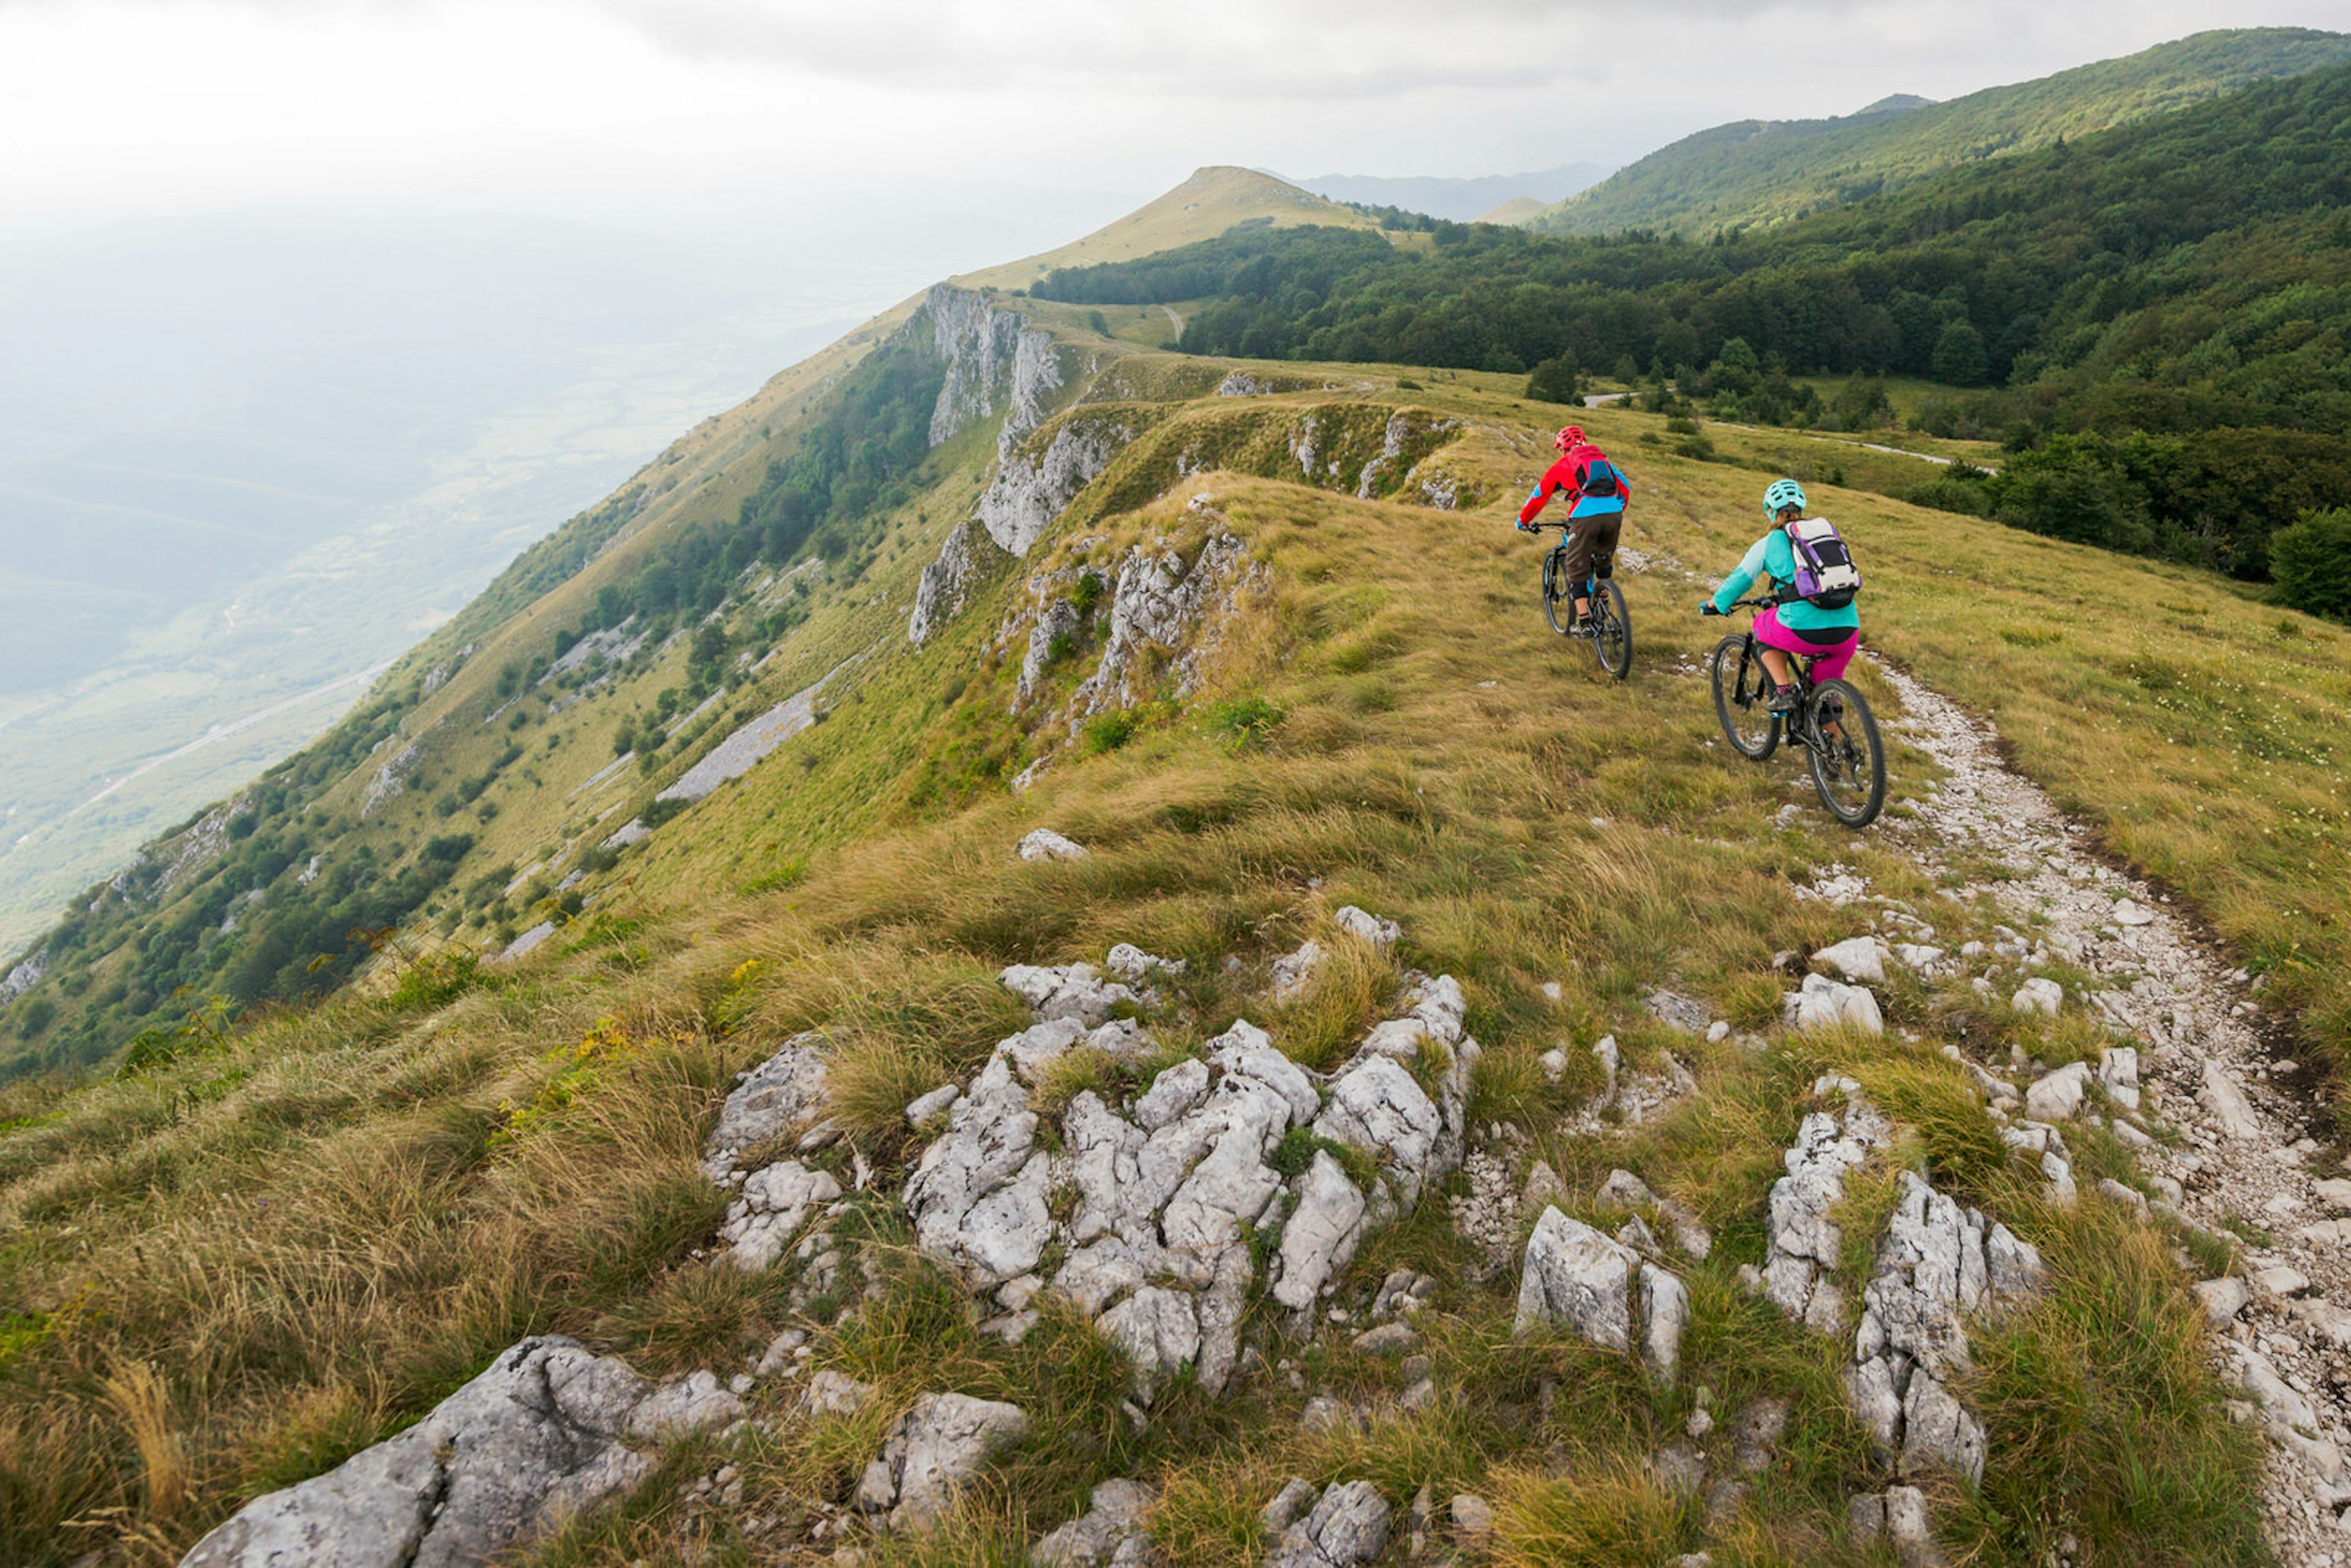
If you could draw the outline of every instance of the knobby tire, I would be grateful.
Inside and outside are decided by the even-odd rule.
[[[1612,578],[1597,580],[1592,598],[1594,653],[1604,671],[1620,681],[1628,678],[1633,650],[1628,612],[1622,590]]]
[[[1709,660],[1714,702],[1722,731],[1737,753],[1751,760],[1763,761],[1775,752],[1782,735],[1780,717],[1767,712],[1770,682],[1759,657],[1748,656],[1749,637],[1734,632],[1721,639]],[[1742,723],[1750,727],[1743,735]]]
[[[1566,580],[1563,551],[1556,548],[1544,558],[1541,575],[1541,595],[1546,620],[1555,633],[1567,635],[1573,626],[1573,588]]]
[[[1856,688],[1841,679],[1822,682],[1814,690],[1810,712],[1810,763],[1813,782],[1823,804],[1844,825],[1859,830],[1876,820],[1883,808],[1886,783],[1883,744],[1870,707]],[[1843,735],[1831,735],[1823,723],[1823,708],[1837,717]]]

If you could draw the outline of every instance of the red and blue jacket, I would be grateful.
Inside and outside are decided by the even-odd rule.
[[[1628,476],[1595,445],[1588,443],[1572,448],[1551,466],[1521,508],[1518,519],[1522,526],[1532,522],[1556,491],[1565,490],[1575,499],[1568,516],[1572,518],[1622,514],[1632,492]],[[1618,476],[1617,494],[1610,497],[1592,497],[1582,494],[1588,467],[1595,460],[1605,462]]]

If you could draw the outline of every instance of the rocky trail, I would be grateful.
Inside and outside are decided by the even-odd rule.
[[[2261,1419],[2274,1440],[2265,1512],[2281,1561],[2311,1568],[2351,1563],[2351,1478],[2343,1459],[2351,1434],[2351,1197],[2342,1152],[2314,1136],[2314,1112],[2300,1062],[2273,1051],[2261,1034],[2259,988],[2146,883],[2110,868],[2043,789],[2004,764],[1992,730],[1897,669],[1884,669],[1906,712],[1891,727],[1949,771],[1908,821],[1890,817],[1883,826],[1928,869],[1943,869],[1954,848],[1990,852],[2012,874],[1988,886],[2018,926],[2004,967],[2016,977],[2054,957],[2091,978],[2066,998],[2139,1040],[2140,1107],[2108,1091],[2113,1130],[2134,1148],[2152,1197],[2118,1190],[2083,1194],[2084,1201],[2121,1201],[2205,1230],[2253,1235],[2242,1271],[2199,1284],[2225,1376],[2246,1388],[2245,1417]],[[2080,1098],[2081,1085],[2042,1088],[2054,1073],[2026,1088],[2022,1106],[1992,1103],[2015,1117]],[[1887,905],[1886,927],[1898,937],[1917,917]]]

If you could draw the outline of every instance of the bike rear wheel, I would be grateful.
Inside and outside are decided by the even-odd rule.
[[[1810,762],[1813,778],[1822,801],[1843,824],[1855,829],[1865,827],[1880,814],[1886,789],[1883,744],[1871,710],[1858,690],[1841,679],[1822,682],[1814,690],[1808,717]]]
[[[1604,671],[1621,681],[1628,677],[1632,658],[1632,637],[1626,603],[1621,589],[1612,579],[1601,579],[1595,582],[1590,598],[1594,651]]]
[[[1553,549],[1544,559],[1541,576],[1541,596],[1546,621],[1556,633],[1566,635],[1572,631],[1573,621],[1573,595],[1566,570],[1564,547]]]
[[[1748,635],[1734,633],[1721,639],[1709,660],[1714,702],[1722,730],[1731,745],[1743,757],[1758,761],[1770,758],[1782,737],[1780,718],[1768,711],[1771,683]]]

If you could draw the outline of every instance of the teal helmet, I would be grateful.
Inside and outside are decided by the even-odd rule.
[[[1782,478],[1771,484],[1764,493],[1763,507],[1768,519],[1776,521],[1781,509],[1792,503],[1802,512],[1807,506],[1807,497],[1801,485],[1790,478]]]

